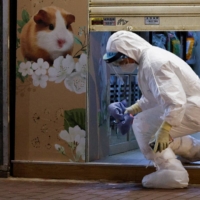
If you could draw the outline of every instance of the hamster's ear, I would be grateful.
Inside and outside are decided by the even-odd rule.
[[[47,12],[43,10],[39,10],[39,12],[34,16],[34,20],[37,24],[41,24],[48,25],[49,20],[48,13]]]
[[[66,17],[68,24],[69,25],[74,22],[75,22],[75,16],[71,14],[68,14]]]

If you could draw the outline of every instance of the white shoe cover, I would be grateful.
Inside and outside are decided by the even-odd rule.
[[[154,162],[156,166],[157,170],[157,171],[145,176],[142,181],[143,186],[149,188],[164,188],[168,189],[177,188],[184,188],[188,186],[189,179],[187,171],[185,169],[179,160],[177,160],[175,155],[171,148],[167,148],[166,150],[162,151],[162,153],[156,153],[155,156]]]
[[[184,188],[188,186],[188,184],[189,180],[187,171],[180,171],[168,170],[162,169],[164,170],[159,170],[143,177],[142,183],[143,187],[150,188],[162,188],[169,189],[180,188]]]

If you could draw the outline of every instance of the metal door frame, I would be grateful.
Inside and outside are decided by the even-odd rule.
[[[10,159],[9,152],[10,154],[9,135],[9,83],[9,58],[10,60],[9,51],[9,30],[10,32],[9,25],[9,19],[10,10],[9,5],[10,7],[10,1],[5,0],[1,0],[1,8],[2,18],[0,23],[2,28],[1,31],[1,48],[2,52],[1,56],[2,56],[0,61],[1,66],[0,79],[0,86],[1,104],[0,115],[1,119],[0,128],[0,170],[0,176],[4,176],[4,177],[9,175],[10,163]]]

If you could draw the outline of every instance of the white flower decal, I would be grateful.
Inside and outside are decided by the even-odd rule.
[[[82,53],[77,63],[75,63],[74,59],[71,55],[67,55],[65,58],[61,56],[54,60],[53,66],[51,67],[50,67],[48,62],[45,61],[41,58],[38,59],[36,64],[35,62],[31,64],[29,61],[25,63],[23,62],[21,63],[18,71],[24,76],[28,75],[32,75],[33,81],[33,85],[35,86],[39,86],[43,88],[47,87],[47,81],[52,81],[56,83],[60,83],[63,81],[66,88],[73,92],[77,94],[85,93],[86,91],[86,86],[87,64],[87,55],[84,53]]]
[[[31,62],[29,61],[25,63],[24,62],[20,63],[19,68],[18,72],[19,71],[21,74],[22,72],[22,76],[31,75],[33,74],[33,70],[31,68]]]
[[[62,146],[58,144],[55,144],[55,149],[59,151],[61,154],[66,155],[65,150],[66,149]]]
[[[63,58],[62,65],[64,70],[65,70],[67,74],[71,74],[75,67],[74,68],[75,64],[73,57],[69,55],[68,54],[64,60]]]
[[[35,71],[35,74],[39,76],[40,75],[45,75],[47,70],[49,67],[49,63],[45,61],[44,63],[44,60],[41,58],[40,57],[37,61],[37,63],[33,63],[32,67]]]
[[[40,85],[41,88],[45,88],[47,85],[48,76],[46,75],[39,75],[39,76],[33,73],[32,77],[33,81],[33,85],[37,87],[38,86]]]
[[[81,76],[81,73],[75,73],[77,72],[73,73],[70,77],[71,78],[66,78],[64,82],[66,88],[70,90],[71,91],[76,92],[74,93],[80,94],[86,92],[86,79]]]
[[[86,77],[87,65],[87,55],[83,53],[82,55],[81,53],[81,55],[78,62],[76,63],[75,68],[77,72],[81,72],[81,76]]]
[[[48,71],[49,75],[49,80],[51,81],[55,81],[55,83],[59,83],[61,82],[70,75],[75,68],[75,64],[72,56],[68,55],[64,59],[63,56],[58,57],[55,61],[54,59],[54,63],[53,66],[55,67],[50,67]]]
[[[69,127],[69,133],[65,130],[61,131],[59,135],[61,139],[65,140],[68,144],[72,143],[76,142],[75,143],[80,141],[80,138],[84,138],[85,136],[85,131],[80,129],[80,128],[78,125],[74,127],[72,128],[73,127]]]
[[[80,138],[79,143],[79,144],[76,149],[76,153],[78,158],[81,157],[83,161],[84,159],[85,161],[85,138]]]
[[[75,161],[78,161],[81,157],[83,161],[84,159],[85,161],[85,139],[86,133],[83,129],[82,131],[78,125],[74,127],[69,127],[69,132],[68,132],[65,130],[61,131],[59,135],[60,138],[67,142],[67,143],[72,150],[74,153],[75,151],[76,156],[74,157]],[[60,146],[56,145],[55,148],[60,151]]]

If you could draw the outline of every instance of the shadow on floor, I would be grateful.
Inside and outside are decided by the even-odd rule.
[[[150,162],[150,165],[152,165],[149,160],[146,159],[139,149],[135,150],[134,150],[118,154],[110,156],[107,157],[99,160],[94,161],[94,162],[107,163],[113,163],[130,164],[139,165],[143,165],[147,166]]]

